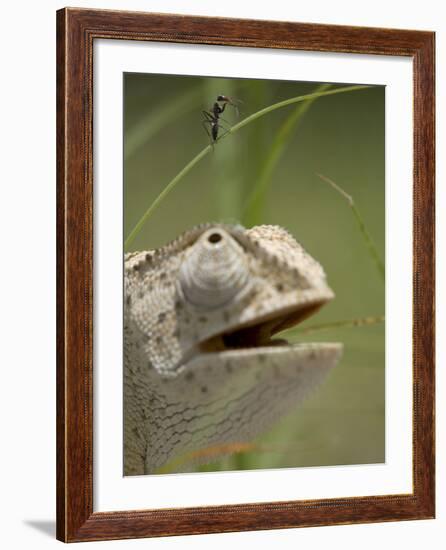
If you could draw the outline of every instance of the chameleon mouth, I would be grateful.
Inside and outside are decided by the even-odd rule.
[[[282,338],[272,338],[276,335],[281,332],[297,325],[318,311],[326,302],[324,299],[296,307],[273,312],[248,323],[239,325],[234,327],[229,331],[216,335],[202,342],[199,347],[201,353],[205,353],[222,352],[232,350],[260,348],[278,346],[288,346],[290,345],[286,339]]]

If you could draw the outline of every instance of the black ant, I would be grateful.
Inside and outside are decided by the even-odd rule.
[[[214,103],[211,111],[201,111],[205,118],[202,122],[203,126],[211,141],[212,147],[218,138],[219,128],[224,128],[221,124],[221,115],[224,111],[227,104],[231,105],[235,108],[238,116],[238,108],[236,104],[233,99],[223,95],[217,95],[217,101]],[[210,125],[210,134],[208,129],[205,125]],[[223,104],[220,107],[219,102]],[[227,129],[226,133],[229,131]]]
[[[216,101],[213,106],[211,111],[202,111],[205,118],[202,122],[203,126],[207,133],[211,141],[212,146],[217,140],[220,126],[221,128],[220,116],[224,111],[226,104],[223,104],[222,108]],[[205,125],[210,125],[210,134],[208,129]]]

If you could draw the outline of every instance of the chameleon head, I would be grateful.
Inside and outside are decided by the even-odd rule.
[[[180,367],[185,365],[185,360],[203,353],[248,348],[263,353],[272,346],[287,345],[284,340],[272,339],[276,334],[299,323],[335,296],[328,286],[323,268],[281,227],[261,226],[248,230],[231,226],[215,226],[207,229],[185,250],[179,267],[176,289],[177,322],[180,330],[183,355]]]
[[[175,445],[163,442],[166,432],[148,436],[148,447],[159,450],[145,456],[146,470],[151,471],[179,453],[205,445],[245,440],[262,431],[275,419],[300,402],[306,394],[319,384],[340,358],[343,346],[337,343],[291,344],[277,335],[305,319],[334,297],[322,268],[286,230],[276,226],[258,226],[248,230],[240,226],[216,224],[196,227],[158,251],[130,254],[126,260],[126,283],[125,332],[126,371],[134,387],[136,379],[157,395],[157,403],[172,403],[183,411],[181,436]],[[199,433],[189,441],[186,434]],[[128,396],[128,406],[135,408]]]

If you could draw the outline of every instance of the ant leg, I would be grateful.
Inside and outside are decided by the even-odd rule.
[[[212,147],[213,149],[214,147],[214,141],[206,125],[207,124],[211,125],[211,122],[207,120],[203,120],[202,123],[202,125],[206,132],[209,138],[210,144]]]
[[[243,101],[242,101],[238,99],[232,99],[232,103],[231,104],[233,107],[236,113],[237,118],[241,117],[240,116],[240,113],[239,104],[243,104]]]
[[[217,141],[221,139],[231,132],[231,128],[226,128],[222,125],[220,123],[219,127],[224,130],[224,133],[218,136]]]

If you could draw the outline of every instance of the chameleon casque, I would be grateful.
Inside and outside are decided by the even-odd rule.
[[[340,358],[342,347],[340,343],[290,344],[274,335],[306,319],[335,296],[328,286],[323,269],[287,231],[277,226],[258,226],[248,229],[236,225],[206,224],[194,228],[161,249],[125,254],[124,354],[124,475],[150,474],[179,456],[215,446],[248,441],[271,426],[276,420],[301,402],[305,395],[319,384]]]

